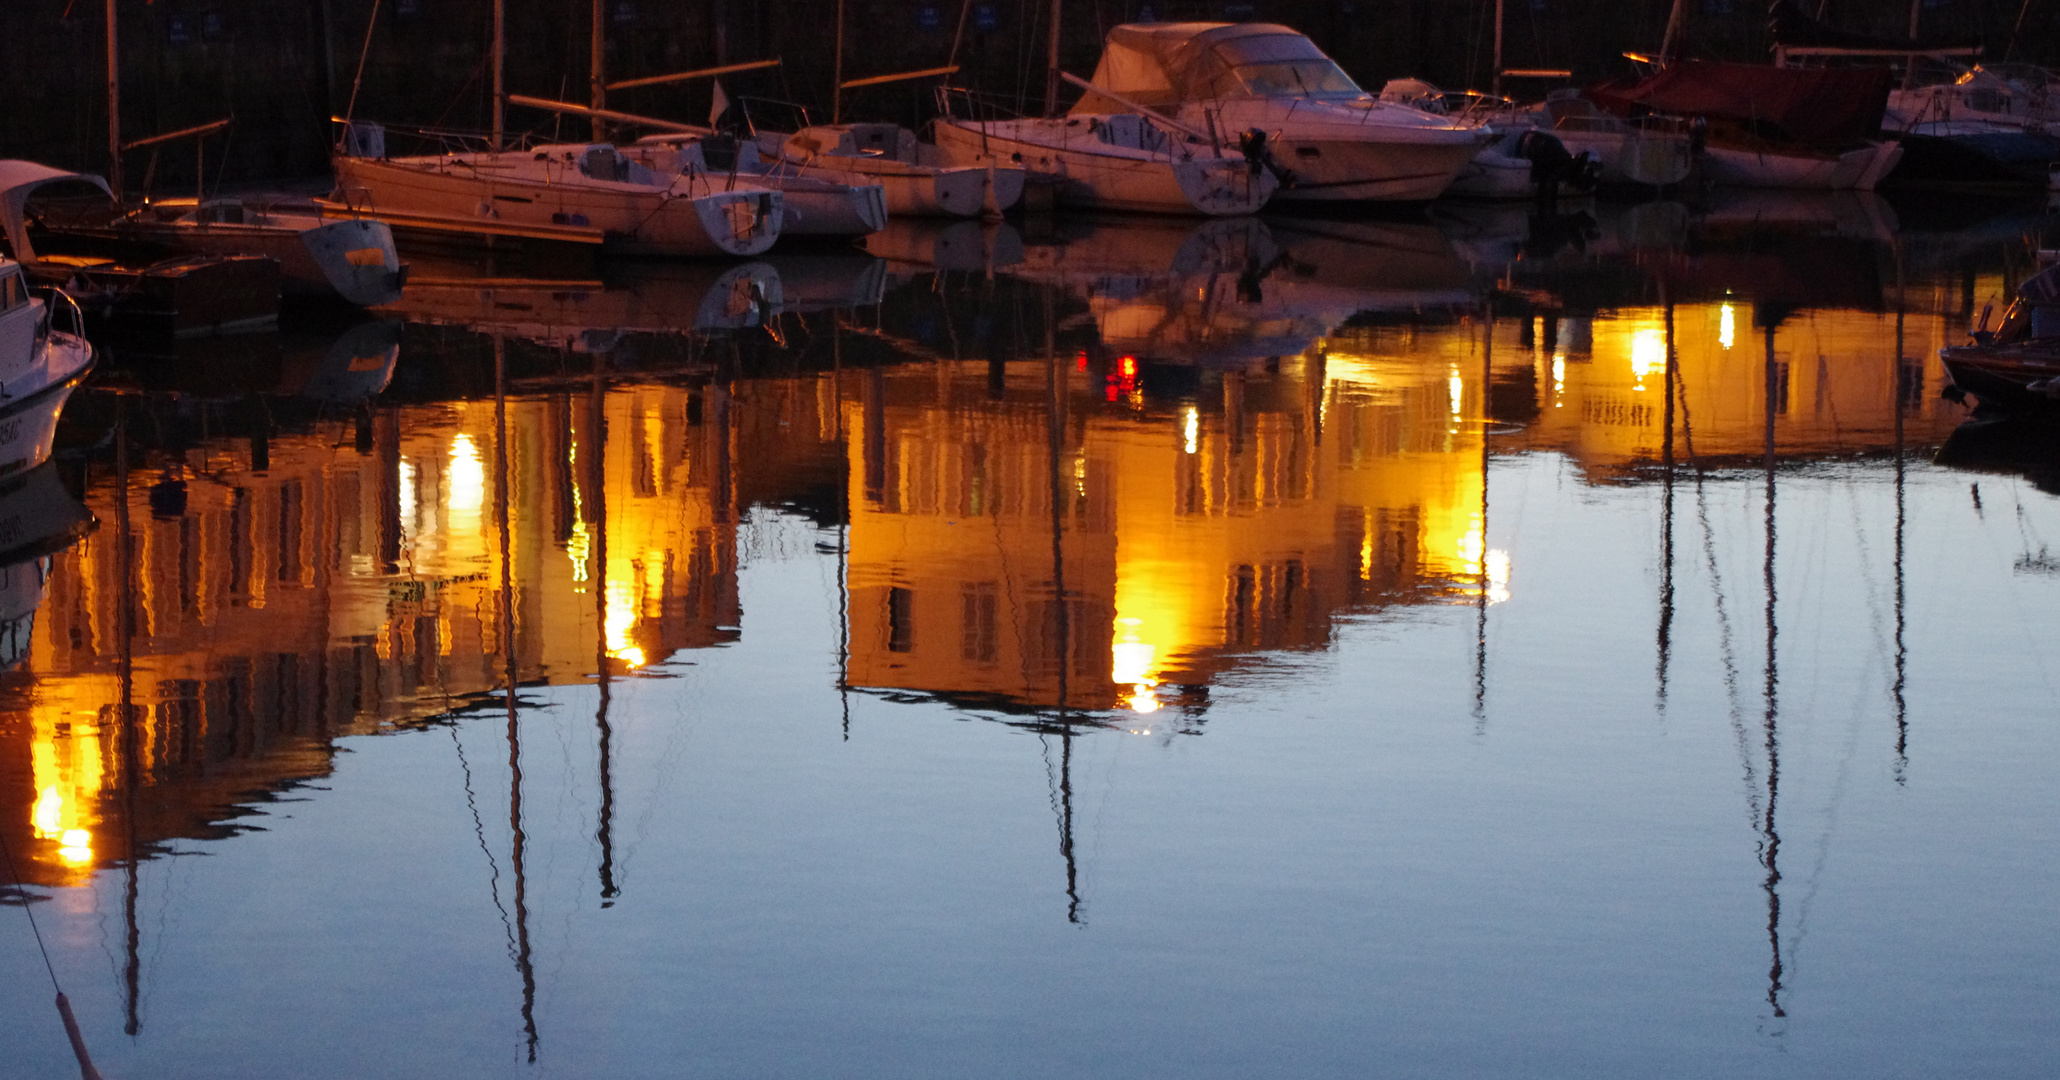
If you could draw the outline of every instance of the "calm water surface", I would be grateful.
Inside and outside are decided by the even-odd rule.
[[[894,231],[865,255],[790,256],[737,268],[517,266],[423,260],[391,320],[112,369],[71,404],[57,462],[0,492],[17,539],[0,689],[0,829],[18,865],[0,919],[8,1075],[61,1077],[73,1068],[22,906],[34,911],[102,1069],[122,1077],[899,1076],[2037,1076],[2055,1068],[2060,728],[2060,442],[1941,399],[1936,350],[2026,273],[2035,212],[1937,228],[1878,201],[1749,200],[1692,209],[1666,203],[1540,222],[1519,211],[1443,211],[1430,222],[1061,222]]]

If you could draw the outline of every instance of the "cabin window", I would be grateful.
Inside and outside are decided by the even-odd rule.
[[[18,272],[0,278],[0,310],[10,310],[26,302],[27,298],[25,286],[22,277]]]

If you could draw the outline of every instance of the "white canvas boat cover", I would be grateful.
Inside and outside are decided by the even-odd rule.
[[[98,187],[112,201],[114,196],[100,177],[67,172],[33,162],[18,160],[0,160],[0,227],[15,258],[26,263],[36,258],[24,223],[24,208],[35,191],[48,184],[63,181],[77,181]]]
[[[1304,35],[1278,23],[1125,23],[1110,30],[1092,83],[1155,109],[1226,96],[1220,79],[1243,65],[1314,61],[1334,67],[1334,62]],[[1077,114],[1128,111],[1120,104],[1089,91],[1071,111]]]

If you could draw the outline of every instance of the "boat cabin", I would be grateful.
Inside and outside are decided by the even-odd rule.
[[[1307,37],[1283,25],[1259,23],[1144,23],[1120,25],[1110,30],[1092,83],[1155,109],[1175,107],[1182,103],[1234,99],[1308,98],[1338,100],[1362,100],[1369,96],[1329,57]],[[1072,111],[1077,114],[1128,110],[1089,91]]]

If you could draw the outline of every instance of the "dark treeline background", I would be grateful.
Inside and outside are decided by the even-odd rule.
[[[373,0],[120,0],[124,136],[131,139],[233,116],[231,131],[210,138],[205,156],[209,184],[314,177],[325,173],[331,115],[345,112],[364,55],[354,115],[398,124],[481,130],[487,118],[490,0],[382,0],[366,47]],[[1151,20],[1278,21],[1309,34],[1369,90],[1395,77],[1415,76],[1449,88],[1487,88],[1495,0],[1064,0],[1061,60],[1067,70],[1091,75],[1104,30],[1121,22]],[[831,93],[836,0],[602,0],[610,81],[778,56],[783,66],[727,78],[728,94],[799,102],[826,120]],[[103,0],[5,0],[0,15],[0,154],[96,172],[107,168]],[[1042,105],[1048,0],[846,0],[845,79],[943,65],[963,14],[959,83],[1034,112]],[[1657,49],[1671,0],[1506,0],[1505,66],[1571,68],[1582,81],[1625,72],[1622,51]],[[507,0],[508,91],[585,102],[592,0]],[[2056,0],[1917,0],[1925,36],[1979,38],[1991,58],[2060,63]],[[1763,0],[1689,0],[1688,54],[1748,61],[1768,56]],[[934,111],[931,80],[853,90],[845,99],[845,117],[920,123]],[[611,93],[610,106],[627,111],[704,122],[711,90],[703,81]],[[1909,0],[1826,0],[1825,17],[1842,28],[1888,34],[1908,28]],[[191,191],[196,159],[191,141],[165,147],[154,172],[160,189]],[[584,138],[586,123],[511,108],[509,129]],[[131,188],[141,185],[152,152],[142,149],[126,162]],[[1541,93],[1547,86],[1515,84],[1506,90]]]

